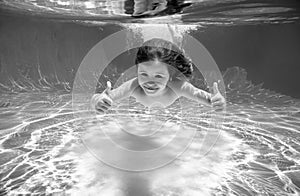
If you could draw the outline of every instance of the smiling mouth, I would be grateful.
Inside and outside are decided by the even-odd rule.
[[[144,89],[148,92],[154,92],[158,90],[159,88],[158,87],[154,87],[144,86]]]

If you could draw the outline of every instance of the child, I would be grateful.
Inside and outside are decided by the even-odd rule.
[[[169,106],[177,99],[182,96],[195,100],[205,105],[215,107],[222,110],[226,104],[225,98],[220,93],[216,81],[213,85],[213,90],[212,94],[195,87],[185,79],[191,77],[193,70],[192,64],[190,60],[184,56],[183,52],[173,44],[165,40],[155,38],[146,42],[138,50],[135,62],[137,66],[137,77],[130,80],[124,83],[116,89],[111,90],[111,83],[107,81],[107,88],[100,94],[95,94],[92,98],[91,102],[93,107],[99,112],[105,112],[110,108],[113,102],[119,100],[132,96],[139,102],[145,106],[150,107],[156,104],[165,107]]]

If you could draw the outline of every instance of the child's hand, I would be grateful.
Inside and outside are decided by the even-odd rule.
[[[214,82],[212,92],[211,98],[211,102],[212,106],[218,110],[222,110],[224,109],[226,105],[226,101],[225,99],[220,92],[218,88],[218,86],[217,82]]]
[[[94,94],[91,100],[92,107],[96,107],[94,108],[99,112],[103,113],[107,111],[111,106],[113,102],[113,101],[110,96],[111,88],[111,84],[108,80],[107,84],[107,88],[100,94]]]

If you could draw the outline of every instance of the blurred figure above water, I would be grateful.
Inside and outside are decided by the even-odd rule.
[[[168,15],[176,13],[180,13],[183,9],[183,8],[188,6],[192,4],[190,3],[186,3],[182,0],[134,0],[134,9],[132,15],[134,17],[144,17],[158,15]]]
[[[133,12],[132,16],[137,16],[148,15],[146,14],[152,15],[161,11],[165,9],[166,9],[167,3],[167,1],[165,0],[134,0],[134,14]]]

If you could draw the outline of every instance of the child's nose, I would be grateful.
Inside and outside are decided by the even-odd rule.
[[[157,79],[153,76],[149,76],[148,78],[148,82],[146,83],[151,83],[155,84],[156,80]]]
[[[153,81],[149,81],[148,80],[147,85],[154,85],[157,84]]]

